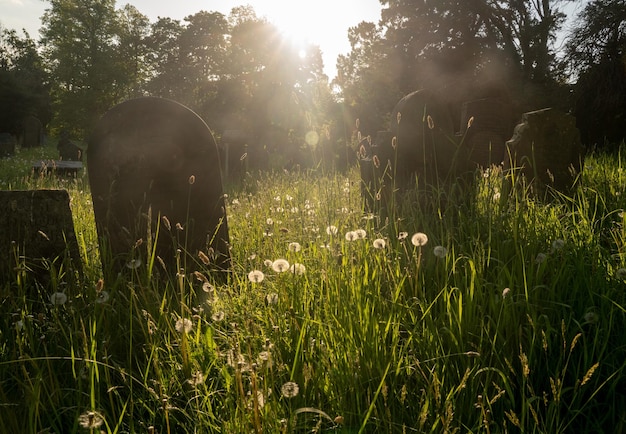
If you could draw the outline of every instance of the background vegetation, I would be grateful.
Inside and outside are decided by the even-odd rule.
[[[130,4],[117,9],[115,0],[49,0],[38,41],[7,28],[0,31],[0,102],[13,108],[0,116],[0,130],[18,133],[20,120],[30,111],[37,114],[53,135],[65,127],[78,139],[86,138],[94,121],[113,105],[131,97],[150,95],[172,98],[194,109],[220,137],[226,130],[241,130],[249,135],[249,148],[288,155],[290,164],[312,164],[299,149],[313,146],[303,139],[312,130],[321,138],[316,144],[335,159],[345,158],[345,147],[350,143],[355,119],[360,118],[363,136],[388,128],[388,116],[398,99],[425,86],[450,94],[495,83],[509,93],[519,112],[551,106],[575,112],[585,142],[589,147],[622,141],[626,99],[624,58],[626,7],[625,0],[542,0],[536,1],[504,0],[416,2],[410,1],[382,1],[379,23],[363,22],[348,31],[352,51],[337,58],[337,78],[325,77],[319,46],[309,46],[304,57],[272,24],[257,16],[250,6],[235,7],[227,17],[219,12],[200,11],[181,21],[163,17],[153,22]],[[566,13],[574,4],[580,7],[571,29],[563,29]]]

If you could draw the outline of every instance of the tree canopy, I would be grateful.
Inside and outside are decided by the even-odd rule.
[[[34,111],[53,131],[64,128],[85,137],[96,119],[115,104],[132,97],[151,95],[174,99],[198,112],[218,134],[226,130],[243,130],[255,137],[255,145],[268,151],[275,147],[285,154],[308,145],[303,137],[313,130],[339,148],[348,144],[353,123],[359,117],[362,132],[369,135],[388,126],[390,112],[401,96],[426,87],[456,94],[461,100],[490,85],[506,90],[522,111],[553,105],[570,110],[571,78],[578,80],[575,94],[578,107],[592,107],[599,117],[603,107],[612,113],[621,110],[623,80],[624,0],[590,0],[581,12],[562,52],[555,47],[556,37],[562,29],[568,4],[578,0],[381,0],[381,14],[378,23],[362,22],[347,31],[351,50],[337,58],[337,76],[330,84],[324,72],[320,47],[310,45],[304,56],[268,21],[257,16],[252,6],[235,7],[228,16],[216,11],[200,11],[181,20],[162,17],[153,22],[130,4],[116,10],[116,0],[47,0],[49,6],[42,18],[42,38],[37,42],[4,28],[0,34],[0,98],[13,102],[19,116]],[[602,77],[603,98],[592,96],[598,77]],[[4,117],[2,127],[9,130],[11,121]],[[586,135],[590,141],[600,141],[595,133]]]

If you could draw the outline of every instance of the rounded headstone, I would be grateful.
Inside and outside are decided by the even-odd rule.
[[[229,239],[217,146],[211,131],[202,119],[188,108],[174,101],[153,97],[144,97],[124,102],[110,109],[98,122],[90,138],[87,151],[88,172],[95,216],[105,270],[109,268],[105,261],[112,261],[114,271],[119,271],[133,259],[133,264],[146,263],[154,259],[165,266],[170,275],[178,273],[178,267],[193,270],[199,263],[199,256],[210,259],[217,268],[224,270],[230,266]]]

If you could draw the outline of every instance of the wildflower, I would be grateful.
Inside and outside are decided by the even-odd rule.
[[[405,232],[403,231],[398,234],[398,240],[402,241],[408,237],[408,232]]]
[[[373,241],[373,247],[377,249],[384,249],[386,246],[386,242],[384,239],[378,238]]]
[[[225,314],[223,311],[219,311],[212,314],[211,319],[215,322],[219,322],[225,319]]]
[[[419,247],[421,247],[427,244],[428,240],[428,236],[423,233],[419,232],[414,234],[413,234],[411,238],[411,242],[414,246]]]
[[[78,420],[81,427],[86,429],[93,430],[99,428],[104,422],[104,418],[100,413],[93,411],[87,411],[79,416]]]
[[[259,283],[263,281],[264,279],[264,274],[262,271],[258,270],[254,270],[250,272],[249,271],[248,278],[252,283]]]
[[[297,242],[290,242],[288,246],[289,251],[294,252],[299,252],[301,249],[301,245]]]
[[[290,381],[282,385],[281,390],[282,395],[286,398],[292,398],[297,396],[299,392],[299,386],[294,382]]]
[[[546,261],[547,257],[548,256],[544,253],[538,253],[535,259],[535,263],[537,264],[541,264]]]
[[[510,292],[511,291],[509,287],[507,287],[503,289],[502,293],[502,297],[504,298],[508,297],[507,296]]]
[[[622,280],[626,279],[626,268],[618,268],[616,272],[616,276],[617,278]]]
[[[278,294],[276,293],[271,293],[266,296],[266,304],[269,305],[276,305],[278,302]]]
[[[191,332],[193,328],[193,324],[191,320],[187,318],[179,318],[176,322],[175,327],[176,331],[180,333],[189,333]]]
[[[271,226],[272,224],[273,226],[274,222],[272,218],[267,218],[266,220],[266,224]]]
[[[127,264],[126,262],[126,267],[129,269],[136,269],[140,267],[142,263],[141,259],[138,258],[130,260]]]
[[[306,268],[303,264],[297,263],[293,263],[290,268],[290,272],[294,274],[299,275],[305,274],[306,270]]]
[[[354,231],[348,231],[345,235],[345,239],[348,241],[353,241],[359,238],[356,232]]]
[[[354,231],[359,239],[365,239],[367,235],[366,231],[363,229],[358,229]]]
[[[337,227],[333,225],[329,225],[326,229],[326,233],[329,235],[336,235],[338,231],[338,229]]]
[[[284,259],[278,259],[272,262],[272,269],[276,272],[281,273],[286,271],[289,269],[290,265],[288,261]]]
[[[446,248],[442,246],[436,246],[434,249],[434,255],[439,258],[445,258],[448,252],[447,248]]]
[[[271,267],[273,262],[273,261],[269,259],[265,259],[267,260],[263,260],[265,261],[263,262],[266,267]]]
[[[50,297],[50,302],[54,305],[63,305],[65,304],[67,300],[67,296],[65,293],[61,292],[54,292]]]

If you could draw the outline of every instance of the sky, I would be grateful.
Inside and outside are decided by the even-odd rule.
[[[253,7],[258,16],[266,18],[297,43],[310,43],[319,46],[323,54],[325,72],[332,81],[336,74],[335,68],[337,55],[349,53],[348,29],[363,21],[379,22],[381,7],[379,0],[174,0],[118,0],[115,5],[118,9],[129,3],[134,6],[153,23],[159,17],[168,17],[181,20],[186,17],[202,10],[220,12],[227,16],[233,7],[249,4]],[[5,28],[18,30],[26,29],[32,39],[38,39],[42,16],[49,3],[42,0],[0,0],[0,24]]]

